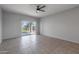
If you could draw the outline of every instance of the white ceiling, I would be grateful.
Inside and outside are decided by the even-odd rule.
[[[36,13],[36,8],[34,4],[3,4],[1,5],[0,5],[3,9],[4,10],[12,12],[20,13],[26,15],[32,16],[35,17],[42,17],[53,14],[66,10],[79,6],[76,4],[44,4],[47,6],[43,9],[47,12],[42,12]]]

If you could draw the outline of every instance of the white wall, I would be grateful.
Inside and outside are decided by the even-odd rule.
[[[26,21],[24,20],[29,21],[33,21],[37,19],[32,17],[31,17],[19,14],[8,12],[3,11],[3,39],[7,39],[11,38],[20,37],[21,35],[21,21]]]
[[[41,34],[52,37],[60,38],[61,39],[70,41],[74,42],[79,43],[79,8],[78,7],[76,8],[62,12],[59,13],[54,15],[48,16],[44,18],[42,18],[40,24]]]
[[[0,7],[0,44],[2,41],[2,11]]]
[[[36,31],[37,35],[40,35],[40,19],[37,19],[36,22]]]

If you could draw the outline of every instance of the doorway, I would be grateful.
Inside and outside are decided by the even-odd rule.
[[[31,22],[27,21],[22,21],[21,26],[21,32],[22,36],[31,35],[35,35],[36,33],[36,22],[35,21]]]

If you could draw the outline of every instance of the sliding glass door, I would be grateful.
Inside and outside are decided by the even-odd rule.
[[[35,21],[31,22],[24,21],[23,23],[22,21],[21,31],[23,36],[28,35],[35,35],[36,33],[36,22]]]

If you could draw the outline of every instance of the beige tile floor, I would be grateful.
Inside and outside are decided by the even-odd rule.
[[[59,39],[53,38],[48,37],[40,35],[27,35],[29,36],[24,36],[19,38],[13,39],[4,40],[2,44],[0,46],[0,51],[4,51],[3,53],[1,52],[1,54],[7,54],[5,53],[10,54],[78,54],[79,52],[79,44],[74,43]]]

